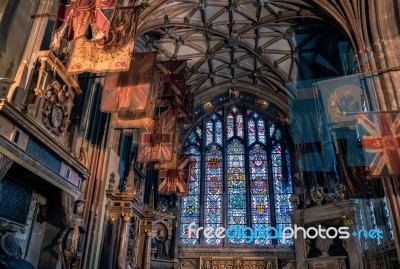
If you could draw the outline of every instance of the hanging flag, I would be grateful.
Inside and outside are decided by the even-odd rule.
[[[289,91],[293,93],[294,98],[289,105],[289,112],[291,123],[288,128],[295,146],[299,155],[296,158],[297,163],[296,167],[301,171],[307,172],[324,171],[334,171],[336,165],[335,154],[331,137],[324,114],[324,110],[320,101],[317,93],[313,86],[316,81],[312,80],[299,81],[291,82],[286,85]]]
[[[369,165],[369,168],[371,177],[400,176],[400,116],[399,110],[394,112],[379,112],[357,113],[357,128],[360,135],[366,160]]]
[[[156,117],[154,125],[153,132],[142,131],[139,137],[139,145],[138,149],[137,162],[141,163],[156,162],[167,162],[172,160],[172,155],[174,148],[174,138],[176,130],[176,113],[174,109],[170,109],[160,116]]]
[[[90,26],[92,36],[92,40],[99,40],[104,38],[108,38],[108,34],[111,20],[117,4],[117,0],[72,0],[71,4],[64,4],[60,2],[57,14],[57,18],[53,32],[50,48],[54,50],[59,48],[62,40],[71,41],[77,38],[85,36]]]
[[[131,6],[133,7],[120,7],[116,9],[112,21],[109,34],[109,38],[105,41],[95,41],[91,42],[84,37],[76,38],[68,67],[68,73],[74,73],[91,72],[95,73],[104,72],[118,72],[130,70],[129,69],[131,58],[130,56],[134,46],[133,32],[134,32],[137,7]]]
[[[186,60],[176,60],[172,61],[164,61],[156,63],[156,70],[162,73],[162,78],[164,87],[160,89],[158,107],[167,107],[171,105],[177,105],[182,102],[181,97],[186,95],[185,72],[186,64]]]
[[[340,143],[344,143],[341,153],[346,156],[346,162],[348,166],[365,166],[367,165],[364,154],[362,146],[361,141],[358,134],[356,129],[345,127],[341,128],[335,128],[333,132],[336,140],[340,141]]]
[[[158,194],[170,194],[183,195],[187,195],[188,191],[188,180],[190,172],[189,173],[190,166],[189,164],[190,158],[188,155],[184,155],[179,161],[178,166],[174,169],[170,169],[160,170],[159,175]]]
[[[96,0],[96,5],[91,14],[91,19],[90,23],[92,30],[92,41],[94,40],[109,39],[109,34],[111,23],[117,4],[117,0]]]
[[[134,112],[127,110],[121,110],[111,114],[111,119],[110,128],[122,128],[124,129],[129,128],[137,128],[142,129],[146,131],[150,131],[153,129],[155,106],[157,102],[158,93],[161,86],[162,88],[161,79],[161,74],[157,73],[153,73],[151,80],[150,86],[150,92],[147,99],[147,103],[145,109],[142,111],[138,111]]]
[[[358,74],[354,75],[325,80],[317,82],[316,85],[321,95],[323,102],[329,125],[332,128],[353,127],[354,130],[356,125],[355,118],[355,113],[363,111],[374,104],[374,97],[369,95],[372,93],[375,86],[374,78],[372,74]]]
[[[72,19],[72,3],[68,4],[62,4],[61,1],[60,1],[57,13],[57,16],[50,46],[51,49],[56,49],[60,47],[62,39],[63,40],[71,40],[70,33],[71,35],[70,30]]]
[[[124,110],[128,110],[132,112],[142,112],[145,110],[151,90],[150,78],[151,78],[153,71],[154,63],[156,56],[156,52],[146,52],[142,53],[136,53],[131,62],[129,70],[127,72],[107,73],[102,97],[101,110],[103,112],[110,112]]]

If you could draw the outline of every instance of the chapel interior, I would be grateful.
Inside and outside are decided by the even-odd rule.
[[[31,0],[0,0],[0,268],[79,269],[400,269],[400,2],[395,0]],[[293,227],[303,227],[308,236],[287,237]],[[307,232],[322,229],[333,231],[333,236],[320,237]],[[341,229],[348,231],[348,236],[339,236]]]

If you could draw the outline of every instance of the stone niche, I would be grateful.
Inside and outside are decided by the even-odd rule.
[[[70,114],[73,104],[74,96],[82,92],[74,76],[68,74],[65,67],[59,59],[54,56],[51,51],[37,51],[38,57],[28,90],[24,105],[24,111],[30,116],[34,118],[37,123],[45,128],[63,142],[65,142],[67,137],[66,132],[70,119]]]
[[[346,226],[350,235],[349,239],[340,239],[337,237],[332,239],[317,237],[313,239],[304,239],[301,231],[298,236],[294,241],[297,265],[297,268],[314,269],[364,269],[362,258],[362,251],[360,241],[357,237],[351,235],[352,231],[357,231],[356,219],[357,213],[357,205],[354,201],[344,200],[339,202],[303,209],[295,210],[289,213],[293,224],[306,229],[313,227],[318,228],[318,226],[327,229],[331,227],[338,229],[340,227]]]

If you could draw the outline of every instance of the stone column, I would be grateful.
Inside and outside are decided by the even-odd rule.
[[[143,258],[144,256],[143,263],[143,269],[150,269],[151,251],[151,245],[152,231],[150,230],[146,230],[145,232],[145,236]]]
[[[118,269],[125,269],[127,257],[127,252],[129,235],[129,231],[128,227],[132,216],[129,214],[125,213],[122,217],[122,222],[123,220],[119,246],[118,263]]]
[[[400,186],[399,179],[390,177],[388,177],[383,179],[383,184],[388,205],[394,234],[395,238],[395,244],[397,253],[397,257],[400,261],[400,203]]]
[[[350,268],[359,269],[364,269],[363,256],[360,239],[351,235],[350,236],[346,241],[345,239],[346,245],[346,251],[348,252],[348,256]],[[352,216],[346,216],[346,218],[342,218],[344,226],[350,227],[349,228],[349,232],[352,233],[352,231],[356,231],[358,230],[357,226],[354,222]],[[354,217],[356,216],[355,214]]]
[[[306,265],[307,252],[306,249],[305,240],[302,232],[299,232],[298,235],[297,239],[294,239],[295,252],[297,265],[297,268],[307,268]]]

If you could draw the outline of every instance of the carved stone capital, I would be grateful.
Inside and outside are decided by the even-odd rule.
[[[121,216],[122,214],[123,221],[128,222],[126,221],[130,221],[133,216],[131,213],[122,213]]]

